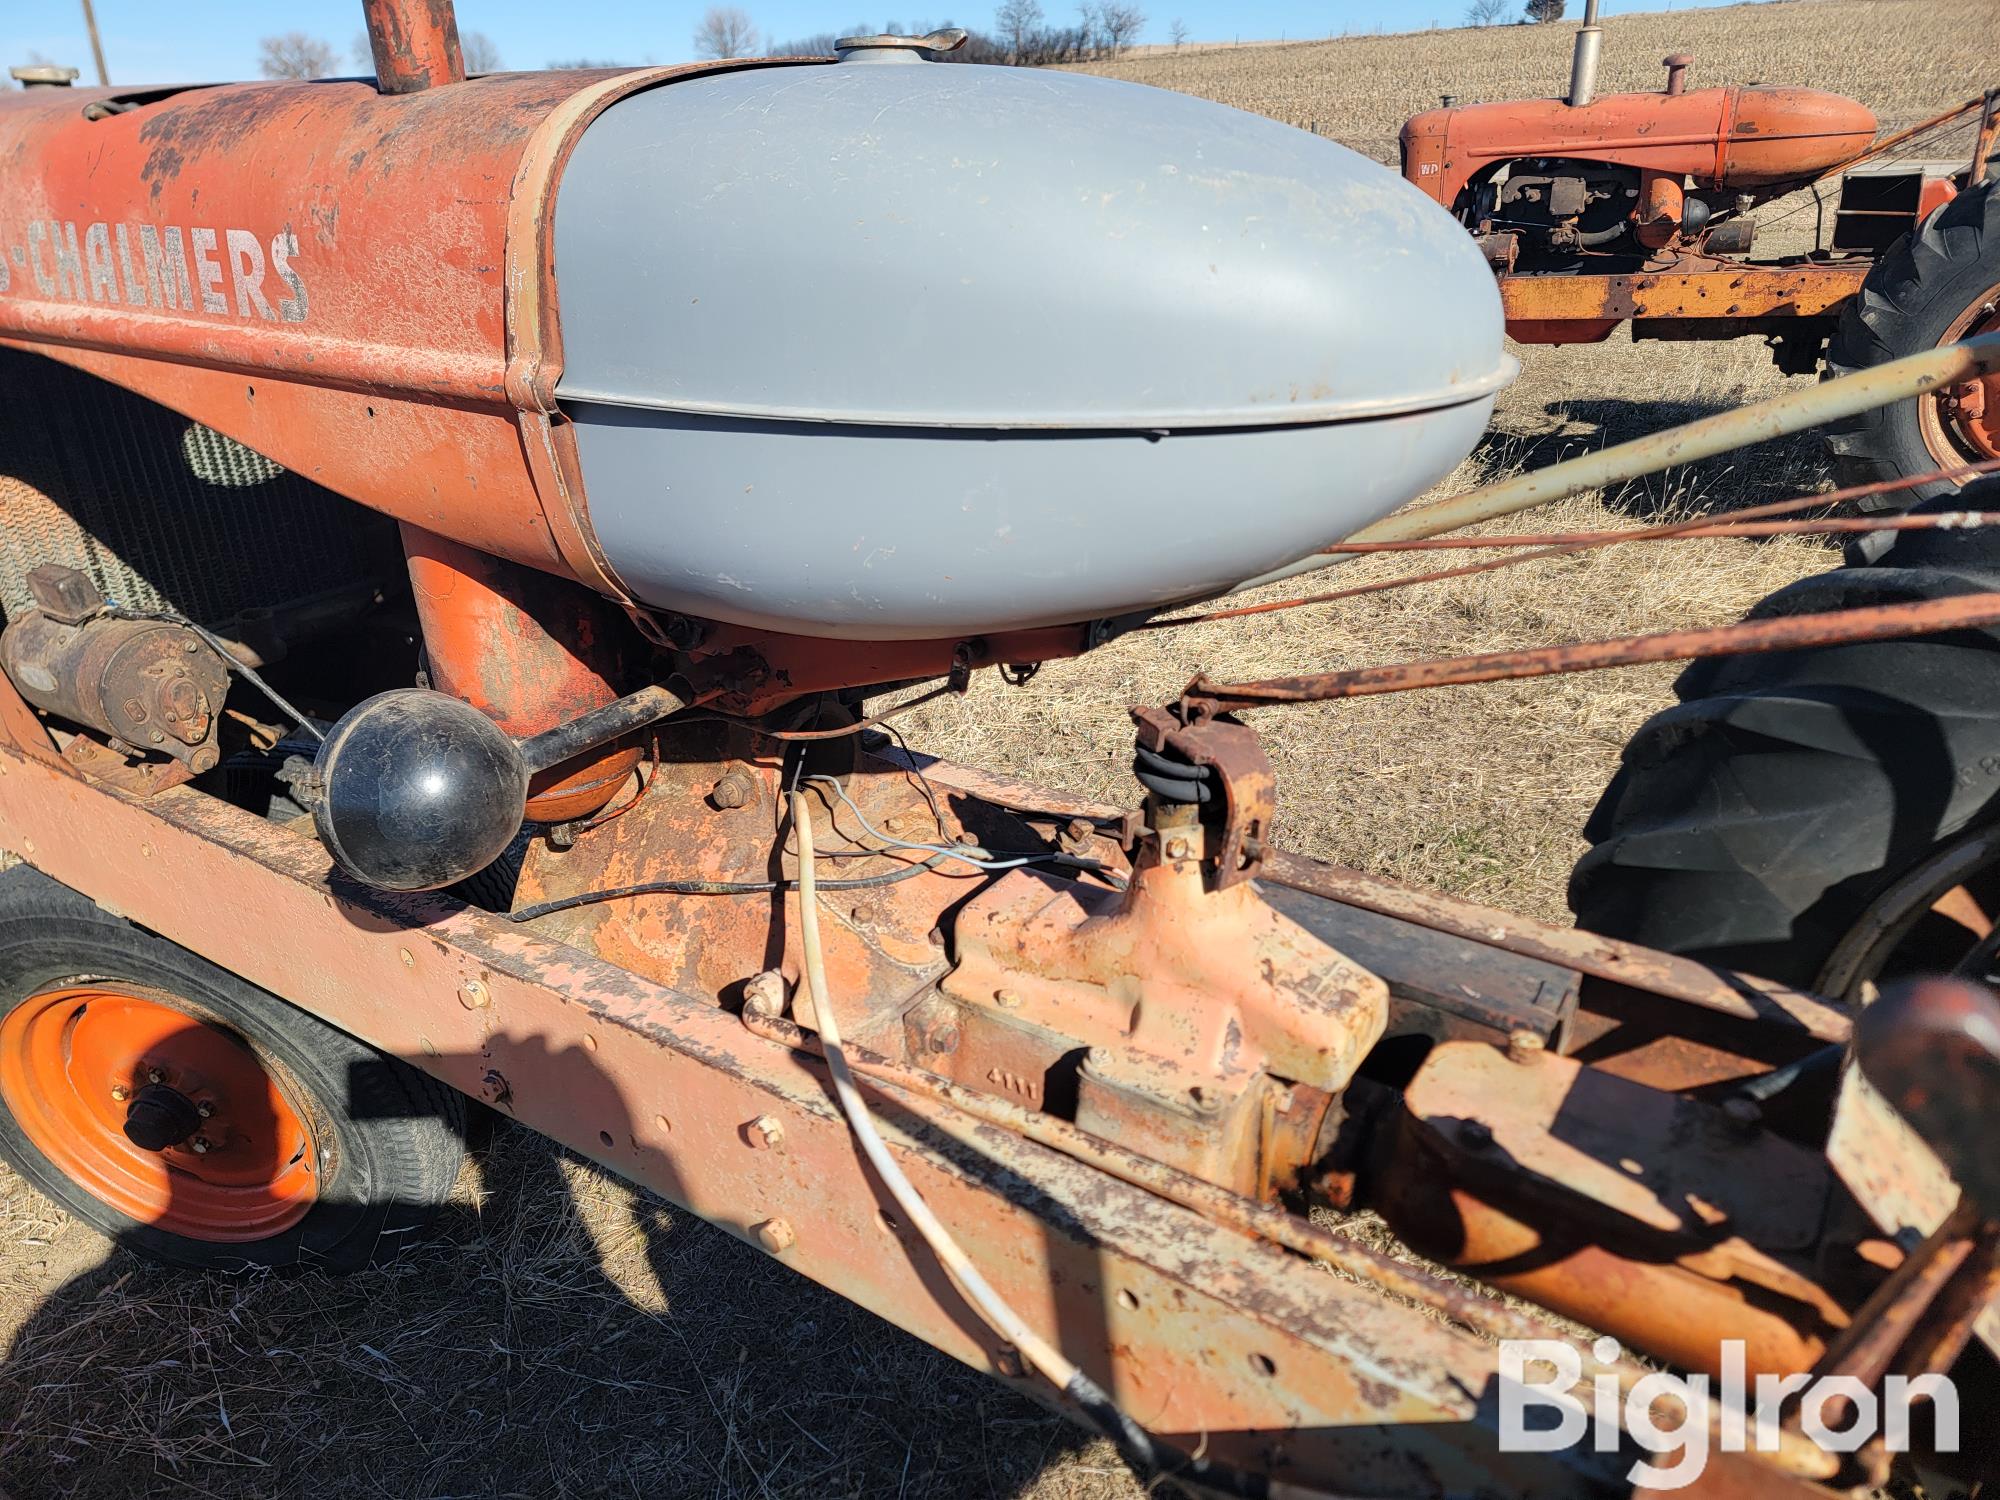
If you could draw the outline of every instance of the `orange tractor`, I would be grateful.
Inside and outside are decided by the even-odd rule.
[[[1510,337],[1527,344],[1597,343],[1628,322],[1635,340],[1708,340],[1761,335],[1786,373],[1847,372],[2000,327],[2000,194],[1993,159],[2000,122],[2000,89],[1878,140],[1874,115],[1858,102],[1820,90],[1752,85],[1688,89],[1691,57],[1671,55],[1662,92],[1596,96],[1601,34],[1592,0],[1576,39],[1567,97],[1445,106],[1411,118],[1401,131],[1402,174],[1465,224],[1497,273]],[[1828,435],[1845,482],[1861,483],[2000,457],[2000,388],[1974,382],[1849,420]],[[1757,207],[1805,190],[1813,193],[1818,241],[1809,253],[1756,258]],[[1924,161],[1908,154],[1924,136],[1974,121],[1970,160]],[[1897,504],[1940,495],[1956,486],[1944,479],[1900,494]],[[1820,189],[1838,179],[1828,237]]]

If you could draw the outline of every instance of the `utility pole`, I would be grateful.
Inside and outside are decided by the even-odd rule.
[[[99,84],[108,86],[109,80],[103,50],[91,0],[81,0],[83,13],[88,32]]]

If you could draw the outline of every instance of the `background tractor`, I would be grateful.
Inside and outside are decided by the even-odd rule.
[[[1692,57],[1670,55],[1662,92],[1595,95],[1602,32],[1591,0],[1576,41],[1566,97],[1445,106],[1410,118],[1401,132],[1402,174],[1466,225],[1498,275],[1509,335],[1524,344],[1593,344],[1628,322],[1634,341],[1763,337],[1786,373],[1847,372],[2000,327],[2000,190],[1993,171],[2000,89],[1876,140],[1876,118],[1862,103],[1820,90],[1752,85],[1689,89]],[[1828,433],[1843,483],[1860,484],[2000,457],[2000,389],[1988,379],[1850,418]],[[1816,231],[1810,251],[1759,257],[1754,210],[1795,193],[1810,193]],[[1938,161],[1915,154],[1928,138],[1976,121],[1970,156]],[[1942,480],[1863,503],[1900,506],[1957,490],[1955,482]]]

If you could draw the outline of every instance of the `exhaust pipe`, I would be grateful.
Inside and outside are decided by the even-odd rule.
[[[466,75],[452,0],[362,0],[379,92],[394,95],[410,94],[445,84],[463,82]]]
[[[1592,102],[1596,85],[1603,32],[1598,25],[1598,0],[1586,0],[1583,24],[1576,36],[1573,57],[1572,74],[1567,101],[1572,107],[1582,107]]]

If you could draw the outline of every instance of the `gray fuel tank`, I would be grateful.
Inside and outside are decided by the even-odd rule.
[[[606,559],[637,599],[665,609],[785,632],[860,639],[935,638],[1078,621],[1210,596],[1306,555],[1420,494],[1471,450],[1512,372],[1492,273],[1457,222],[1390,171],[1320,137],[1193,97],[1067,72],[927,62],[908,50],[864,48],[839,63],[694,76],[618,102],[582,135],[555,205],[556,271],[565,365],[557,393],[576,425],[589,516]]]

